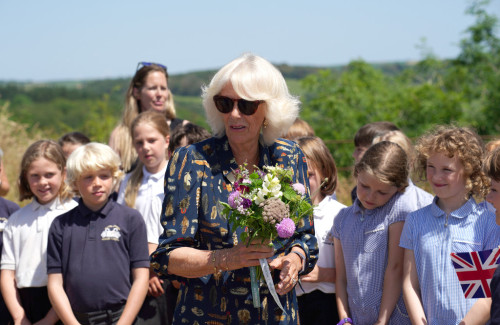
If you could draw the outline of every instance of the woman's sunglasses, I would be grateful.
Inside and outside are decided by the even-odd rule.
[[[250,101],[243,99],[233,99],[225,96],[217,95],[213,97],[216,108],[222,113],[226,114],[232,111],[234,106],[234,102],[237,102],[237,106],[240,112],[245,115],[253,115],[256,111],[261,103],[263,102],[262,100]]]
[[[143,61],[138,63],[136,70],[137,71],[143,67],[145,66],[149,66],[154,65],[158,66],[166,71],[167,71],[167,67],[164,65],[158,63],[150,62],[145,62]]]

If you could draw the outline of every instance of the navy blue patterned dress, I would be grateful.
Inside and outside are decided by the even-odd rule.
[[[165,198],[163,204],[161,222],[165,230],[159,240],[159,247],[151,256],[152,265],[160,277],[180,280],[181,284],[178,302],[174,316],[174,324],[298,324],[297,301],[294,289],[279,298],[287,314],[285,315],[277,305],[263,282],[260,287],[261,308],[253,307],[250,283],[249,268],[244,268],[202,278],[186,278],[169,275],[167,269],[170,252],[179,247],[190,247],[202,250],[209,250],[229,248],[237,244],[241,229],[233,230],[222,212],[221,202],[227,202],[229,193],[232,191],[231,178],[232,171],[238,168],[226,137],[218,138],[211,138],[199,143],[178,149],[170,160],[165,177]],[[270,147],[260,145],[260,168],[264,165],[290,167],[294,170],[294,181],[308,186],[305,156],[295,143],[279,139]],[[281,242],[274,242],[277,249],[274,257],[281,256],[289,252],[293,246],[300,246],[306,254],[307,261],[304,274],[310,272],[316,263],[318,251],[314,230],[312,214],[303,218],[294,236]],[[279,269],[272,273],[276,285],[279,281]]]

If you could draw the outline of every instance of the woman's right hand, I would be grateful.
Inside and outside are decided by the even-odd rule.
[[[240,243],[236,246],[227,250],[227,252],[222,252],[223,260],[220,266],[221,268],[226,269],[232,270],[252,266],[256,266],[260,265],[259,259],[264,258],[266,259],[272,257],[274,254],[274,248],[270,245],[270,241],[264,241],[263,243],[261,239],[253,239],[250,244],[244,243]],[[225,265],[224,258],[224,254],[227,254],[227,265]]]

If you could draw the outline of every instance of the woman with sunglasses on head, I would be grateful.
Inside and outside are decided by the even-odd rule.
[[[175,150],[167,168],[165,192],[161,221],[164,228],[158,249],[152,254],[152,266],[160,277],[180,280],[181,286],[173,323],[228,324],[298,324],[297,301],[294,288],[300,275],[309,273],[316,263],[318,250],[313,228],[312,215],[304,217],[292,237],[275,242],[274,248],[260,241],[238,242],[243,229],[233,229],[222,211],[220,202],[227,202],[235,180],[233,171],[244,164],[250,169],[267,165],[293,168],[294,180],[308,187],[307,168],[304,155],[295,143],[277,138],[285,133],[298,115],[299,101],[289,94],[285,80],[279,71],[265,59],[251,54],[246,54],[229,63],[216,73],[209,86],[203,89],[203,105],[214,136],[201,142]],[[267,259],[272,272],[276,293],[285,313],[278,306],[265,283],[260,283],[260,307],[253,307],[249,266],[258,266],[260,257]]]
[[[129,85],[125,98],[125,106],[121,122],[112,132],[109,140],[109,144],[119,155],[122,161],[122,168],[126,173],[132,170],[137,160],[137,155],[132,145],[132,140],[130,134],[130,127],[134,119],[142,112],[152,109],[164,113],[171,130],[180,124],[187,123],[188,121],[176,118],[173,96],[168,87],[168,75],[166,66],[157,63],[139,62],[136,72]]]

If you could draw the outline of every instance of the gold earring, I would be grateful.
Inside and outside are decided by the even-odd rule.
[[[263,123],[263,128],[267,128],[268,124],[268,121],[265,119]]]

